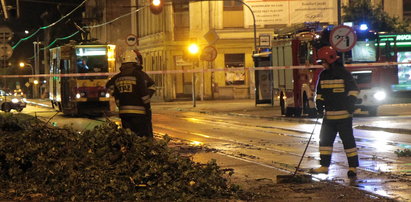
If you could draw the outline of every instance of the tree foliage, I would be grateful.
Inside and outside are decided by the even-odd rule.
[[[374,6],[371,4],[370,0],[356,0],[351,3],[347,6],[343,6],[343,10],[345,14],[342,19],[346,22],[352,22],[356,25],[363,24],[367,24],[369,28],[375,31],[382,32],[388,32],[401,33],[405,32],[410,31],[409,23],[401,21],[398,16],[391,17],[384,11],[382,5],[378,5]]]
[[[169,200],[184,200],[226,198],[237,198],[240,190],[238,185],[229,185],[226,174],[232,175],[221,168],[213,161],[206,164],[195,163],[188,157],[181,156],[178,152],[168,147],[169,137],[163,140],[151,141],[138,137],[129,130],[120,129],[114,123],[110,122],[81,133],[74,131],[69,128],[54,128],[31,117],[23,117],[10,114],[4,116],[0,115],[0,200],[32,200],[85,201],[100,201]]]

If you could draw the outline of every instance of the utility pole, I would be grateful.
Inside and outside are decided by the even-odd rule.
[[[34,49],[34,61],[35,65],[34,70],[34,75],[36,75],[40,73],[39,69],[40,63],[39,56],[40,58],[40,46],[41,42],[39,41],[35,41],[34,43],[33,41]],[[39,91],[38,84],[33,83],[33,98],[38,98],[39,96]],[[35,76],[34,79],[35,80],[39,78],[40,77]]]
[[[341,8],[342,10],[341,5],[341,0],[337,0],[337,5],[338,19],[338,25],[342,24],[342,19],[341,14],[342,16]]]

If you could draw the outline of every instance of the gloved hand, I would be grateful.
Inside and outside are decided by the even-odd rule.
[[[316,110],[317,108],[317,116],[318,118],[322,118],[324,115],[324,107],[319,105],[318,104]]]
[[[353,104],[350,104],[347,108],[347,110],[350,114],[354,114],[353,113],[356,109],[355,105]]]
[[[348,102],[347,111],[351,114],[355,111],[356,107],[355,106],[356,101],[356,97],[352,96],[348,96]]]

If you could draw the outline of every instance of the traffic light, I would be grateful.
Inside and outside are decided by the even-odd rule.
[[[156,15],[161,13],[163,9],[164,4],[163,0],[150,0],[150,11],[154,14]]]

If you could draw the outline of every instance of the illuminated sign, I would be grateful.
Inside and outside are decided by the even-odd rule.
[[[252,13],[245,9],[244,12],[244,21],[246,26],[253,26],[253,14],[255,17],[255,21],[256,25],[286,25],[290,26],[294,24],[309,22],[326,22],[330,24],[334,24],[338,22],[337,10],[338,8],[337,1],[325,0],[244,0],[243,2],[251,8]]]
[[[393,41],[394,36],[396,40],[397,41],[410,41],[411,39],[411,34],[403,34],[399,35],[380,35],[381,41]]]

